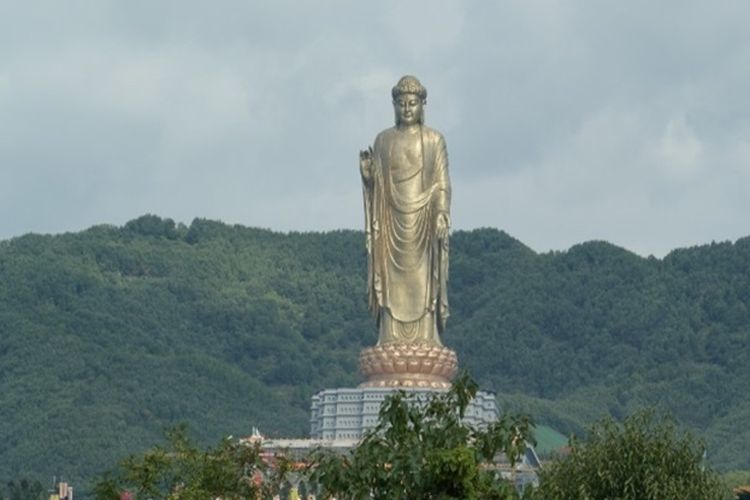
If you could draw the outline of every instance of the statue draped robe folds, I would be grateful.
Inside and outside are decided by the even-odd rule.
[[[420,125],[410,130],[403,130],[396,127],[385,130],[378,135],[372,150],[372,170],[369,178],[363,178],[368,264],[369,309],[378,321],[379,335],[378,345],[397,344],[424,344],[441,346],[440,335],[443,331],[449,314],[447,292],[449,244],[447,230],[441,239],[436,228],[438,218],[442,215],[448,221],[451,196],[446,145],[439,131]]]

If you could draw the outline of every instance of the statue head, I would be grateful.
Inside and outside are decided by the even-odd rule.
[[[422,124],[424,121],[424,106],[426,103],[427,91],[417,78],[410,75],[401,78],[396,85],[392,89],[392,93],[394,109],[396,120],[396,125],[407,125]]]

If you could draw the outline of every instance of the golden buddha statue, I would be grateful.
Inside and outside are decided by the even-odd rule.
[[[372,147],[360,152],[360,169],[363,185],[368,263],[368,286],[369,308],[376,320],[379,332],[377,347],[363,350],[360,360],[361,369],[370,379],[366,385],[408,385],[443,386],[456,370],[455,353],[443,346],[440,338],[449,315],[447,292],[451,193],[445,140],[439,132],[423,125],[427,91],[414,76],[403,76],[392,90],[396,125],[378,134]],[[395,355],[394,362],[414,365],[399,375],[377,373],[380,368],[371,369],[373,364],[389,363]],[[452,359],[453,367],[447,372],[423,374],[425,370],[434,371],[435,357]],[[430,367],[416,368],[417,361],[411,356],[418,351],[423,354]]]

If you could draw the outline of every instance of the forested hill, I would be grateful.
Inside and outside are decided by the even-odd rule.
[[[357,351],[377,338],[366,308],[363,233],[352,231],[285,234],[197,219],[188,227],[147,215],[121,227],[97,226],[79,233],[50,236],[29,235],[0,242],[0,481],[23,477],[46,480],[56,473],[78,481],[113,466],[118,458],[159,441],[163,427],[185,420],[200,439],[214,441],[224,434],[245,435],[255,425],[268,435],[306,435],[310,395],[320,388],[357,385]],[[604,242],[583,243],[563,252],[538,254],[499,230],[456,232],[452,239],[450,297],[452,314],[444,341],[458,351],[461,366],[469,369],[485,389],[497,391],[504,406],[529,411],[537,421],[573,433],[607,412],[620,417],[646,405],[666,408],[708,442],[708,461],[721,468],[750,468],[750,369],[750,238],[674,251],[663,259],[643,258]]]

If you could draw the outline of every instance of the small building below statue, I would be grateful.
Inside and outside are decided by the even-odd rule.
[[[313,396],[311,404],[310,437],[314,439],[350,439],[357,440],[377,424],[380,407],[385,398],[399,389],[380,387],[324,389]],[[479,391],[466,410],[464,422],[474,426],[484,426],[496,421],[499,414],[494,393]],[[409,394],[413,394],[417,398],[424,396],[425,399],[436,392],[443,392],[431,389],[412,388],[405,391]]]

